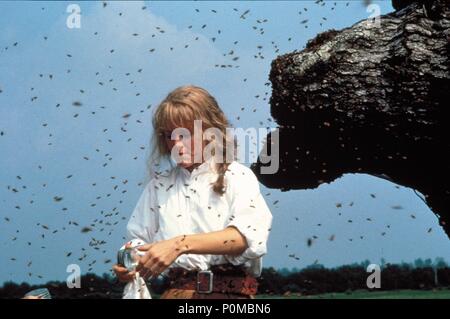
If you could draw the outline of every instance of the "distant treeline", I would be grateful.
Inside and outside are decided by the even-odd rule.
[[[361,289],[374,290],[421,289],[430,289],[440,287],[450,287],[450,268],[442,259],[438,259],[437,262],[432,263],[430,259],[424,260],[419,259],[413,264],[387,264],[383,262],[379,265],[381,269],[380,284],[380,289],[368,289],[367,284],[367,278],[373,273],[366,270],[370,263],[367,261],[362,263],[343,266],[337,268],[329,269],[321,265],[313,265],[301,270],[288,270],[286,269],[276,270],[272,268],[267,268],[263,270],[260,282],[259,293],[274,294],[280,295],[281,294],[298,293],[304,295],[310,295],[334,292],[343,292]]]
[[[366,267],[370,264],[369,260],[359,264],[348,265],[330,269],[318,264],[312,265],[301,270],[284,268],[279,270],[272,268],[264,268],[259,281],[259,293],[278,295],[296,293],[304,295],[321,294],[319,293],[352,291],[358,289],[368,289],[366,283],[368,276],[372,274],[368,272]],[[441,258],[435,261],[418,259],[412,264],[386,264],[383,260],[380,265],[381,269],[381,288],[372,290],[423,289],[430,289],[438,287],[450,287],[450,268]],[[81,277],[81,288],[69,289],[65,282],[52,281],[43,285],[33,286],[26,283],[18,284],[11,282],[6,282],[0,289],[0,298],[22,298],[28,291],[38,288],[44,287],[48,288],[53,298],[58,299],[64,299],[69,298],[78,299],[95,298],[102,299],[121,298],[124,284],[119,282],[112,276],[108,274],[101,276],[93,274],[86,274]],[[153,295],[160,295],[167,287],[168,282],[163,278],[152,282],[151,289]]]

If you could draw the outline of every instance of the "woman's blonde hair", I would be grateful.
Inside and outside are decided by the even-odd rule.
[[[186,124],[194,124],[194,120],[202,120],[202,132],[209,128],[214,128],[219,130],[222,134],[222,138],[217,138],[207,141],[207,143],[215,143],[215,145],[211,145],[213,150],[219,150],[219,154],[211,154],[214,156],[220,156],[221,161],[215,161],[215,168],[218,174],[218,179],[213,183],[213,191],[222,196],[226,190],[225,180],[224,176],[231,162],[236,159],[236,150],[237,146],[235,137],[227,135],[227,130],[229,123],[225,115],[219,106],[215,98],[204,89],[193,85],[188,85],[177,88],[168,94],[166,98],[162,101],[156,109],[152,121],[153,127],[153,131],[151,143],[151,153],[147,164],[150,176],[154,170],[153,166],[158,164],[164,159],[170,160],[171,152],[167,147],[164,134],[169,128],[180,127],[185,127]]]

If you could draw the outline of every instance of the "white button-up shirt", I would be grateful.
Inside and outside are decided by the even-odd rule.
[[[260,191],[258,179],[250,169],[237,161],[231,162],[225,175],[226,192],[222,197],[214,192],[211,184],[217,180],[218,175],[215,169],[213,160],[208,160],[200,165],[191,172],[180,166],[176,166],[166,176],[160,175],[155,175],[146,186],[132,214],[127,226],[127,236],[129,240],[137,238],[149,243],[172,238],[178,236],[199,233],[204,233],[222,230],[230,226],[236,227],[247,240],[248,248],[239,256],[184,254],[178,257],[171,267],[181,267],[191,270],[196,269],[207,270],[212,265],[231,263],[235,265],[244,265],[251,274],[259,277],[262,267],[262,257],[267,251],[266,245],[272,221],[272,215]]]

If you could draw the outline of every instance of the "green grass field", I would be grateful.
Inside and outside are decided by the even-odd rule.
[[[437,290],[406,290],[384,291],[375,291],[371,292],[364,290],[359,290],[351,292],[335,293],[329,293],[317,295],[305,296],[301,296],[295,293],[283,296],[279,295],[257,295],[257,299],[450,299],[450,289],[441,289]]]

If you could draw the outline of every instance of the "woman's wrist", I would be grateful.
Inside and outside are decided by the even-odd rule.
[[[175,237],[175,242],[176,250],[178,254],[178,256],[189,253],[190,249],[190,248],[187,242],[187,235],[183,235]]]

